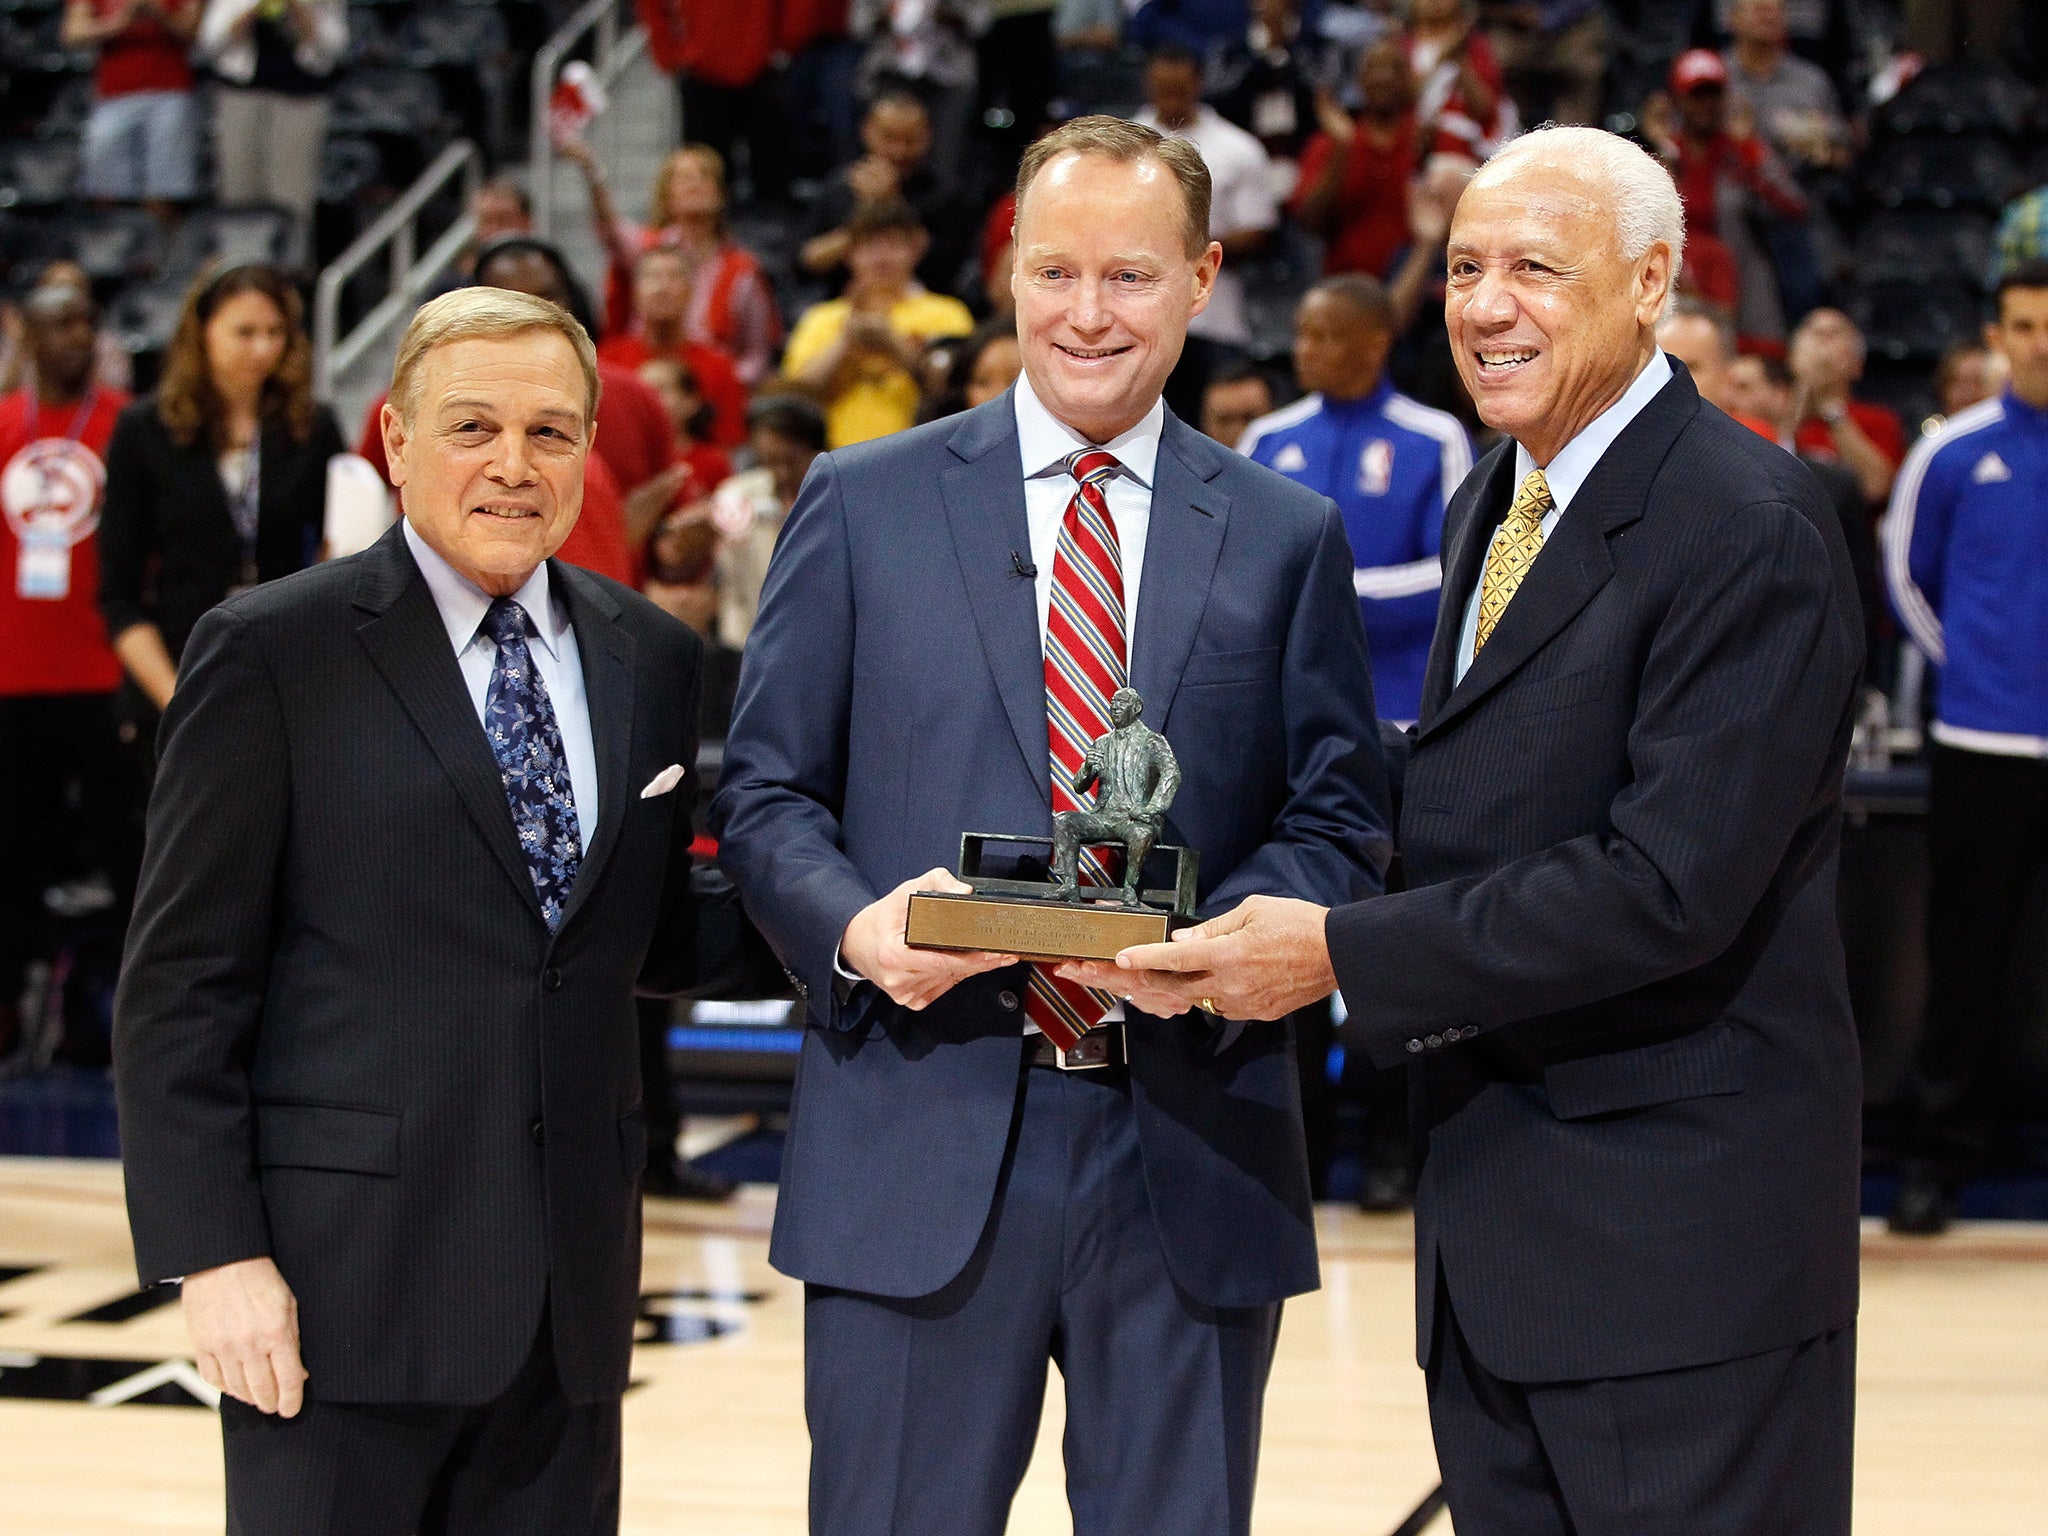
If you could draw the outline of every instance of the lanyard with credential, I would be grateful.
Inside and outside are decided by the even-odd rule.
[[[82,435],[98,404],[97,385],[88,388],[62,437],[73,442],[82,442]],[[30,440],[42,439],[48,435],[43,430],[43,408],[40,398],[25,387],[24,394],[32,405],[34,414]]]
[[[261,469],[260,434],[252,440],[248,453],[246,478],[239,493],[230,497],[230,511],[242,545],[241,589],[253,586],[258,582],[257,539],[259,518]]]
[[[21,419],[28,430],[28,441],[0,470],[0,509],[17,542],[14,561],[16,597],[21,600],[62,602],[72,596],[73,547],[91,536],[97,525],[105,472],[101,459],[81,442],[98,404],[97,388],[88,388],[62,437],[46,434],[43,404],[31,388],[23,391]]]

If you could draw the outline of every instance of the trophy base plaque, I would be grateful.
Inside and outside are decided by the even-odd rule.
[[[1147,905],[1127,905],[1113,899],[1064,900],[1050,882],[990,878],[981,873],[985,846],[991,843],[1051,847],[1051,840],[996,834],[963,834],[959,874],[974,889],[970,895],[919,891],[910,896],[905,942],[915,948],[1014,954],[1024,959],[1051,962],[1073,959],[1112,960],[1123,948],[1165,941],[1173,929],[1192,924],[1198,856],[1190,849],[1164,845],[1155,852],[1176,857],[1174,889],[1144,891]]]
[[[1027,960],[1052,961],[1071,959],[1112,960],[1124,947],[1165,941],[1175,921],[1169,912],[1039,898],[1017,898],[920,892],[911,896],[906,941],[911,947],[1013,954]]]

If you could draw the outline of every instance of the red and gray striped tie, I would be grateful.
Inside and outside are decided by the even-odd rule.
[[[1102,486],[1122,467],[1113,454],[1082,449],[1064,461],[1078,487],[1065,512],[1057,542],[1045,648],[1045,666],[1053,806],[1055,812],[1086,808],[1069,787],[1091,743],[1109,730],[1109,699],[1127,680],[1126,618],[1118,539]],[[1066,1049],[1116,1005],[1116,996],[1057,978],[1048,966],[1031,967],[1026,1015],[1061,1051]],[[1084,848],[1079,869],[1083,885],[1116,885],[1121,881],[1120,856]]]

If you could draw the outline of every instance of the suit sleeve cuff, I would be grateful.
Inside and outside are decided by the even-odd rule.
[[[1420,1046],[1410,1051],[1408,1038],[1398,1029],[1376,1020],[1374,980],[1380,969],[1372,954],[1372,900],[1331,908],[1325,923],[1326,944],[1348,1016],[1341,1032],[1350,1046],[1363,1052],[1375,1067],[1384,1070],[1399,1066],[1421,1052]]]

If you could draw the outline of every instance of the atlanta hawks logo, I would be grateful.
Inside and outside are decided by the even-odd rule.
[[[90,537],[98,525],[101,493],[106,479],[102,461],[92,450],[69,438],[51,437],[33,441],[17,452],[0,472],[0,508],[17,539],[27,541],[31,530],[45,540],[61,534],[73,546]]]

